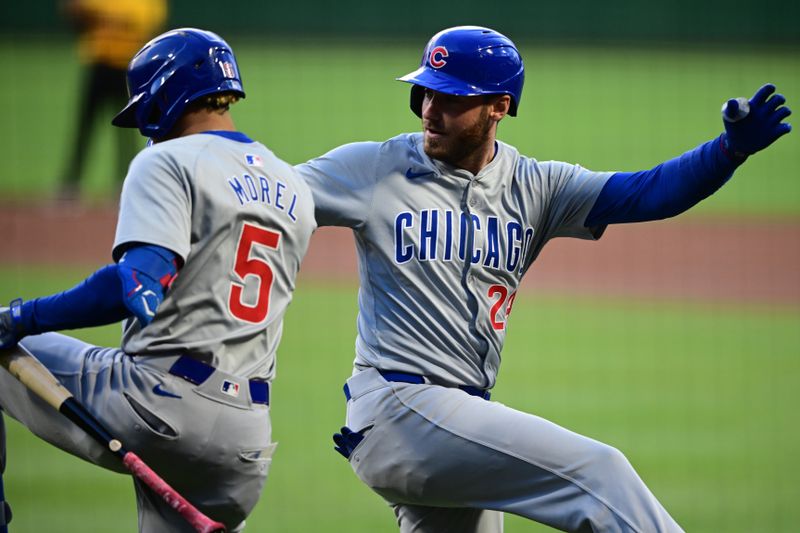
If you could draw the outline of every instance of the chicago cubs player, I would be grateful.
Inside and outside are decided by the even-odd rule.
[[[508,38],[490,29],[470,26],[450,28],[435,34],[426,46],[420,68],[398,79],[411,84],[411,110],[422,119],[422,133],[400,135],[386,141],[348,144],[296,167],[313,191],[317,224],[352,227],[356,242],[361,280],[354,369],[344,388],[347,403],[346,426],[334,438],[337,450],[348,458],[358,477],[393,506],[401,532],[501,532],[502,512],[510,512],[566,531],[681,531],[620,451],[538,417],[488,400],[497,374],[509,316],[520,280],[551,237],[600,238],[607,224],[660,219],[678,214],[716,191],[748,156],[766,147],[791,129],[781,121],[791,113],[771,84],[761,88],[751,100],[730,100],[724,107],[724,134],[652,169],[636,173],[593,172],[572,164],[529,158],[496,139],[497,123],[507,115],[517,115],[525,70],[517,48]]]
[[[37,357],[106,427],[198,508],[233,531],[240,530],[262,491],[273,451],[269,411],[269,385],[275,373],[275,352],[281,337],[283,316],[292,296],[296,275],[315,226],[311,193],[295,171],[265,147],[236,130],[228,107],[244,95],[235,56],[227,43],[214,33],[185,27],[165,33],[148,42],[133,58],[127,72],[130,101],[112,122],[119,127],[135,127],[153,142],[133,160],[123,187],[112,255],[116,262],[97,271],[77,287],[53,296],[15,302],[0,314],[0,349],[19,343]],[[28,391],[4,370],[0,370],[0,406],[45,440],[77,456],[108,469],[124,471],[114,457]],[[165,503],[136,481],[140,532],[194,531]],[[109,323],[125,319],[121,348],[101,348],[50,331]]]

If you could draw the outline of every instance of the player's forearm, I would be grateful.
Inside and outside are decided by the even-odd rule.
[[[131,316],[136,316],[144,326],[151,321],[168,288],[177,274],[177,258],[171,251],[156,246],[140,245],[127,250],[119,263],[103,267],[77,286],[61,293],[29,301],[22,304],[20,321],[23,333],[27,335],[59,330],[98,326],[118,322]]]
[[[28,301],[23,303],[21,311],[22,326],[25,334],[36,334],[45,332],[96,326],[117,322],[131,315],[124,303],[122,283],[117,273],[117,265],[107,265],[73,288],[57,294]]]
[[[684,212],[719,189],[731,176],[741,161],[728,156],[723,149],[723,135],[649,170],[632,173],[622,172],[613,175],[603,188],[585,222],[585,226],[592,227],[616,223],[636,222],[668,218]]]
[[[749,100],[743,97],[727,100],[723,106],[722,111],[725,132],[718,138],[648,171],[633,173],[618,173],[609,178],[585,222],[585,227],[599,227],[612,223],[633,222],[662,219],[677,215],[712,194],[728,180],[737,166],[749,156],[766,148],[791,130],[791,124],[783,122],[791,113],[784,96],[775,92],[774,84],[764,84]]]

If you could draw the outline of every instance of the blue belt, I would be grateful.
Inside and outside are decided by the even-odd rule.
[[[180,377],[194,384],[199,385],[203,383],[215,372],[215,368],[207,364],[188,356],[180,356],[170,368],[168,372],[173,375]],[[269,383],[258,380],[249,380],[249,389],[251,400],[255,403],[269,405]]]
[[[378,370],[385,380],[392,382],[399,382],[417,384],[423,384],[427,381],[423,376],[414,374],[398,372],[391,372]],[[466,385],[459,385],[456,387],[469,394],[486,400],[490,399],[491,393],[487,390],[472,386]],[[348,402],[351,398],[349,387],[346,383],[344,386],[344,393]]]

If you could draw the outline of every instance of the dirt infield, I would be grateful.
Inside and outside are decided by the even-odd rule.
[[[677,300],[771,304],[800,308],[800,219],[764,220],[726,220],[688,217],[684,219],[610,227],[599,244],[571,239],[557,239],[549,243],[523,283],[523,290],[548,295],[558,294],[658,298]],[[11,265],[47,263],[82,266],[93,269],[109,261],[116,219],[114,208],[81,208],[51,205],[31,207],[0,206],[0,264]],[[309,253],[303,264],[300,281],[307,279],[325,282],[353,283],[357,272],[353,241],[349,230],[322,228],[314,235]]]

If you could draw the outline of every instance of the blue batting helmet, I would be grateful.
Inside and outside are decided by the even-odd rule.
[[[189,103],[203,96],[223,92],[230,92],[245,97],[238,68],[232,49],[222,38],[212,32],[191,28],[180,28],[165,33],[148,42],[132,59],[127,70],[127,84],[130,99],[127,104],[112,120],[113,125],[123,127],[136,127],[144,136],[159,139],[168,134]]]
[[[420,66],[417,70],[397,79],[414,85],[411,91],[411,109],[420,117],[425,88],[452,95],[465,96],[507,94],[511,96],[510,115],[516,116],[524,81],[524,66],[518,50],[512,41],[503,35],[491,29],[477,26],[459,26],[442,30],[431,38],[425,49]]]

